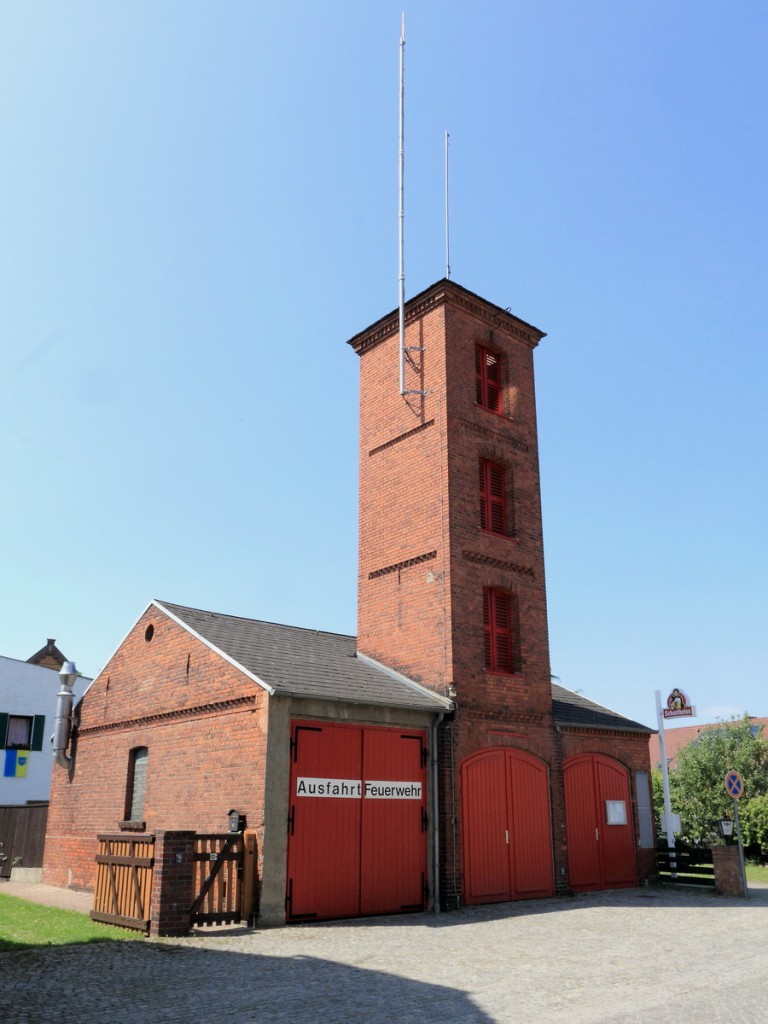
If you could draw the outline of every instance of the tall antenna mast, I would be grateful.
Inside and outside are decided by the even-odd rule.
[[[446,279],[451,277],[450,259],[449,211],[449,134],[447,130],[445,133],[445,249]]]
[[[399,113],[399,223],[398,237],[399,261],[399,334],[400,356],[400,393],[403,397],[406,393],[405,382],[405,339],[404,316],[405,289],[404,252],[404,60],[405,38],[405,15],[403,11],[402,16],[400,44],[400,90]]]

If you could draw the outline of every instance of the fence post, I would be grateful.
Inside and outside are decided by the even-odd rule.
[[[258,858],[257,835],[256,830],[244,830],[243,837],[242,888],[241,893],[241,918],[246,920],[249,927],[254,927],[258,916],[259,893],[258,888]]]
[[[195,831],[158,831],[156,835],[154,876],[152,890],[150,936],[179,936],[188,934],[191,927],[190,911],[193,901]]]

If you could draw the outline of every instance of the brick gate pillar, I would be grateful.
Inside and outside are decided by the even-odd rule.
[[[716,890],[722,895],[731,896],[745,896],[742,880],[740,859],[738,846],[734,845],[712,846],[714,874]]]
[[[150,917],[150,936],[177,936],[189,934],[191,926],[190,912],[194,898],[194,855],[195,831],[157,831],[155,845],[155,858]]]

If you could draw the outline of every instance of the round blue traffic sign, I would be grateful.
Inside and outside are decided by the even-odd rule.
[[[733,799],[739,799],[743,793],[744,789],[743,781],[739,773],[734,770],[729,770],[725,777],[725,786],[728,793]]]

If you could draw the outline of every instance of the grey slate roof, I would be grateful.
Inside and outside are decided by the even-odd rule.
[[[636,732],[652,734],[655,730],[627,718],[553,682],[552,687],[554,721],[556,725],[587,728],[595,728]]]
[[[272,694],[362,704],[416,709],[438,712],[452,708],[451,701],[407,678],[358,654],[354,637],[217,613],[154,600],[153,605],[163,611],[234,665],[247,673]],[[552,687],[554,721],[555,725],[628,731],[652,734],[655,730],[627,718],[553,682]]]
[[[236,666],[246,671],[270,692],[277,695],[324,699],[349,703],[419,709],[435,712],[451,709],[451,701],[404,677],[356,654],[356,637],[306,629],[211,612],[154,600],[153,605],[165,612]]]

